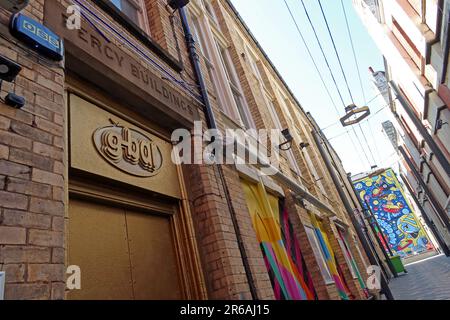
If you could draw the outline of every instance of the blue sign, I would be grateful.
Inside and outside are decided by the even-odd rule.
[[[13,35],[24,42],[43,55],[54,60],[61,61],[64,56],[64,51],[63,40],[57,35],[49,29],[35,20],[20,13],[12,16],[10,27]]]

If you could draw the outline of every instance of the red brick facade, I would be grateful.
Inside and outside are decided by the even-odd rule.
[[[55,63],[39,55],[11,36],[7,29],[9,14],[2,10],[0,30],[0,53],[21,65],[23,69],[13,84],[4,83],[2,94],[12,90],[26,98],[26,105],[21,111],[0,103],[0,270],[7,273],[5,299],[64,299],[66,294],[67,243],[67,231],[70,220],[68,211],[70,174],[68,137],[69,131],[66,94],[68,89],[67,78],[74,70],[66,70],[63,63]],[[194,230],[194,251],[198,251],[203,279],[198,285],[206,290],[202,298],[217,299],[252,299],[249,281],[254,284],[258,299],[274,299],[274,292],[252,222],[241,183],[242,173],[232,166],[183,165],[182,169]],[[263,77],[272,96],[276,96],[272,81],[288,95],[290,113],[302,141],[311,143],[308,156],[295,144],[293,154],[301,173],[300,178],[292,172],[287,158],[283,155],[281,167],[284,173],[305,187],[313,195],[335,210],[336,217],[349,225],[349,235],[354,236],[353,227],[310,134],[313,128],[304,112],[232,10],[227,0],[212,0],[213,5],[223,37],[229,42],[230,54],[242,87],[244,96],[257,128],[275,128],[270,116],[242,55],[242,50],[232,30],[237,29],[257,54]],[[179,14],[170,12],[164,0],[146,1],[151,40],[158,45],[167,57],[183,66],[183,71],[173,70],[170,63],[159,57],[162,66],[176,74],[187,83],[193,84],[196,78],[190,61]],[[310,224],[307,208],[293,198],[287,187],[276,181],[284,191],[291,222],[302,250],[319,299],[339,299],[335,285],[325,285],[315,256],[305,232],[305,226]],[[325,218],[324,222],[333,249],[342,268],[352,294],[358,299],[365,299],[357,281],[352,276],[337,240],[336,228],[331,220]],[[216,102],[211,80],[202,61],[219,126],[226,129],[231,121]],[[54,0],[32,0],[24,12],[41,22],[45,22],[44,9],[45,2]],[[282,126],[293,128],[279,102],[274,104]],[[110,22],[137,43],[141,41],[111,17]],[[366,276],[363,262],[353,246],[352,251],[362,275]],[[171,133],[163,123],[155,123],[166,135]],[[180,94],[189,97],[178,85],[170,84]],[[148,63],[134,53],[130,53],[143,64]],[[204,119],[203,108],[199,105],[200,118]],[[239,248],[238,239],[242,240],[244,252]],[[248,263],[250,273],[246,273],[244,263]],[[89,74],[81,75],[89,83]],[[227,191],[232,203],[227,202]],[[223,170],[224,182],[219,171]],[[233,214],[237,223],[233,223]],[[320,177],[322,182],[315,182]]]

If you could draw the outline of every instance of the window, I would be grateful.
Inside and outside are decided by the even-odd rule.
[[[419,69],[421,69],[423,60],[424,59],[421,54],[421,52],[420,52],[412,41],[404,30],[397,21],[396,19],[392,18],[392,22],[393,26],[392,31],[397,40],[399,41],[401,45],[405,50],[407,52],[411,59]]]
[[[217,23],[217,17],[215,13],[211,3],[210,4],[210,0],[201,0],[204,6],[206,11],[210,17],[211,17],[213,21]]]
[[[192,28],[194,39],[198,45],[199,50],[204,60],[210,80],[215,94],[218,100],[220,106],[222,107],[222,102],[219,95],[218,91],[217,78],[216,69],[215,71],[214,65],[211,60],[211,56],[207,48],[207,43],[205,40],[203,30],[201,26],[200,22],[197,17],[191,14]]]
[[[246,50],[250,65],[254,75],[261,83],[262,81],[262,77],[257,64],[257,60],[256,58],[248,47],[246,45],[245,50]]]
[[[336,225],[339,235],[338,242],[341,249],[344,254],[344,257],[349,268],[354,279],[357,279],[356,269],[353,269],[358,267],[352,263],[355,261],[348,242],[347,235],[348,235],[346,231],[340,227]]]
[[[192,24],[192,28],[194,39],[198,45],[201,53],[203,54],[204,58],[208,59],[209,61],[209,55],[206,49],[206,45],[203,37],[203,33],[201,31],[200,23],[197,17],[191,15]]]
[[[111,3],[119,10],[137,25],[144,30],[148,32],[148,24],[146,18],[145,10],[145,6],[143,0],[110,0]]]
[[[327,266],[326,262],[325,257],[321,248],[314,229],[312,227],[306,226],[305,225],[305,229],[315,257],[322,275],[327,285],[328,284],[334,283],[330,272]]]
[[[284,137],[283,137],[281,132],[283,129],[280,121],[276,112],[275,107],[272,100],[269,96],[266,95],[266,100],[268,105],[268,109],[271,115],[272,120],[279,131],[280,133],[280,141],[283,141]],[[290,169],[298,176],[300,176],[300,170],[298,166],[294,156],[292,150],[288,150],[283,152],[287,153],[286,154],[290,165]]]
[[[216,42],[217,47],[220,57],[222,63],[225,71],[227,80],[231,89],[234,101],[241,120],[246,129],[254,128],[253,122],[249,113],[247,107],[240,85],[237,75],[228,53],[227,49],[222,47],[219,43]]]

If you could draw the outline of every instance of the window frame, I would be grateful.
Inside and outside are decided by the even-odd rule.
[[[147,33],[139,26],[130,19],[114,5],[108,0],[91,0],[96,5],[110,17],[124,28],[134,37],[139,41],[141,41],[144,46],[153,51],[156,56],[166,63],[176,71],[181,72],[184,68],[182,61],[177,59],[155,41],[151,37],[151,33]]]
[[[218,19],[214,9],[212,6],[211,0],[200,0],[200,2],[204,9],[206,14],[211,21],[215,24],[218,25]]]
[[[250,114],[246,100],[236,71],[233,64],[227,47],[226,47],[217,39],[215,39],[216,48],[225,74],[226,80],[230,89],[231,96],[233,100],[235,108],[234,112],[231,112],[237,116],[241,124],[247,129],[255,129],[255,125],[253,119]]]
[[[266,92],[262,93],[264,94],[267,106],[271,117],[273,122],[274,122],[276,129],[279,130],[280,139],[281,142],[284,138],[282,134],[282,130],[287,129],[282,127],[282,125],[275,108],[274,99]],[[294,172],[297,176],[301,176],[301,171],[295,159],[295,157],[292,150],[290,149],[284,151],[287,157],[287,161],[289,162],[290,166],[290,170]],[[292,130],[289,128],[288,126],[289,130]]]
[[[218,81],[217,71],[213,62],[212,63],[211,54],[206,38],[205,40],[204,27],[200,18],[196,13],[192,11],[188,11],[189,18],[191,22],[194,39],[198,48],[198,52],[203,59],[205,63],[212,87],[216,99],[220,107],[222,108],[223,103],[218,90]]]
[[[356,260],[351,250],[349,239],[348,240],[349,236],[348,230],[342,227],[335,223],[335,225],[343,239],[342,241],[341,237],[339,237],[337,239],[342,252],[344,253],[343,255],[351,274],[353,278],[354,279],[358,279],[357,272],[354,268],[352,261],[352,260],[356,262]],[[347,255],[347,251],[350,256],[349,258]],[[356,264],[356,269],[358,267]]]
[[[149,23],[147,15],[146,5],[144,0],[116,0],[120,2],[125,1],[127,2],[136,9],[136,13],[138,20],[139,21],[136,21],[128,15],[122,10],[114,4],[112,0],[109,0],[109,1],[113,7],[126,17],[127,19],[133,23],[139,28],[149,35],[150,35],[150,30]]]
[[[331,272],[328,267],[325,256],[316,233],[315,228],[305,224],[305,230],[315,257],[321,274],[323,278],[326,285],[330,285],[335,283],[332,276]]]

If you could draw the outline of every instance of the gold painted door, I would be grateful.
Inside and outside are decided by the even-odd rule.
[[[78,265],[81,269],[81,290],[69,291],[68,298],[77,300],[82,299],[92,300],[105,299],[112,300],[181,299],[182,295],[180,287],[176,256],[173,243],[170,220],[167,216],[136,212],[111,206],[85,201],[70,199],[69,210],[68,265]]]

